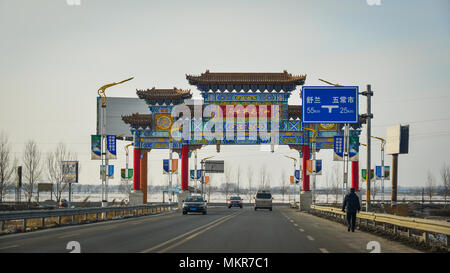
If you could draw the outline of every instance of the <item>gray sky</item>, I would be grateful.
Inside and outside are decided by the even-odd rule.
[[[77,153],[83,167],[80,179],[82,183],[100,183],[98,161],[90,160],[90,135],[96,132],[96,91],[101,85],[135,76],[134,81],[106,90],[109,96],[136,97],[135,88],[190,88],[197,97],[199,92],[185,80],[185,74],[199,74],[208,69],[213,72],[281,72],[285,69],[292,74],[307,74],[306,85],[323,85],[318,78],[347,85],[358,85],[363,92],[370,83],[375,93],[372,108],[374,113],[373,135],[385,138],[387,126],[410,123],[410,154],[399,156],[399,186],[420,186],[425,184],[427,169],[436,174],[443,163],[450,164],[450,97],[449,92],[450,4],[448,0],[419,1],[405,0],[381,0],[381,6],[369,6],[365,0],[275,1],[254,0],[240,1],[143,1],[81,0],[81,6],[69,6],[66,0],[0,0],[0,130],[8,134],[16,157],[21,157],[26,140],[35,139],[44,153],[51,151],[61,141],[67,143],[70,149]],[[281,155],[299,156],[295,151],[283,147],[273,154],[260,151],[258,146],[222,146],[222,152],[215,157],[225,160],[226,165],[259,168],[265,166],[271,170],[273,186],[279,185],[280,171],[293,172],[292,161]],[[160,184],[164,181],[162,173],[162,159],[168,156],[167,151],[153,150],[150,154],[149,176],[153,184]],[[332,164],[341,166],[342,162],[332,162],[332,151],[322,151],[317,155],[324,160],[324,172],[330,172]],[[116,169],[124,168],[125,162],[123,147],[126,143],[118,142],[118,160],[114,161]],[[374,141],[372,162],[380,164],[379,141]],[[215,146],[200,149],[199,158],[216,154]],[[291,96],[289,104],[300,104],[298,88]],[[360,167],[365,167],[365,148],[362,146]],[[365,100],[361,98],[360,111],[364,112],[366,108]],[[324,184],[323,176],[318,179],[318,187]],[[116,173],[113,183],[119,183],[119,173]],[[390,165],[392,156],[386,156],[386,163]],[[365,126],[361,140],[365,144]]]

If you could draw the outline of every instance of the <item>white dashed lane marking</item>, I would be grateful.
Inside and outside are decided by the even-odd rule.
[[[314,239],[314,238],[308,235],[307,234],[307,238],[311,241],[315,240]]]
[[[330,253],[324,248],[319,248],[319,250],[323,253]]]
[[[300,228],[299,231],[304,232],[304,230]]]
[[[15,248],[13,247],[17,247],[20,245],[15,244],[17,245],[12,245],[4,247],[1,247],[0,250],[4,249]]]

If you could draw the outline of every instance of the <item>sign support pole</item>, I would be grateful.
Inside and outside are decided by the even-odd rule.
[[[367,96],[367,112],[366,116],[367,120],[367,153],[366,180],[367,184],[366,195],[366,211],[368,212],[370,209],[370,181],[371,151],[371,119],[373,116],[371,112],[371,95],[372,97],[373,93],[371,90],[371,84],[367,85],[367,91],[362,94]]]

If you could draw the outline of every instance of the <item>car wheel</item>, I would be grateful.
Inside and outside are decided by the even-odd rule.
[[[188,213],[185,211],[183,211],[183,215],[186,215]]]
[[[254,210],[256,211],[257,209],[255,206]]]
[[[270,208],[270,211],[272,211],[272,208]]]
[[[206,215],[208,213],[205,211],[204,210],[203,215]]]

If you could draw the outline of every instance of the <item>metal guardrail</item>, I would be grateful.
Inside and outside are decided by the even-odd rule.
[[[357,219],[359,219],[360,226],[365,219],[366,225],[373,224],[371,225],[377,227],[377,223],[383,224],[383,229],[387,230],[390,224],[393,228],[394,233],[399,233],[398,227],[406,228],[408,237],[412,237],[412,230],[422,231],[422,238],[425,242],[429,242],[429,233],[442,234],[446,237],[445,244],[448,248],[450,245],[450,223],[448,222],[433,220],[409,217],[398,216],[394,215],[366,212],[357,213]],[[323,214],[345,219],[346,213],[339,208],[311,205],[311,209],[318,211]]]
[[[24,230],[25,232],[27,228],[27,220],[31,219],[42,218],[42,227],[45,228],[45,218],[51,218],[58,217],[59,225],[61,225],[62,217],[67,216],[72,216],[72,222],[75,222],[75,215],[85,215],[85,221],[88,221],[88,214],[96,214],[96,220],[100,219],[98,214],[102,214],[102,219],[108,219],[107,212],[114,212],[115,218],[117,212],[121,212],[122,217],[127,211],[134,216],[146,215],[160,212],[170,211],[172,207],[177,207],[178,203],[165,203],[163,204],[140,205],[136,206],[120,206],[104,207],[82,208],[68,208],[45,210],[31,210],[7,212],[0,212],[1,231],[5,230],[6,221],[17,220],[23,220]],[[137,213],[141,210],[141,214]]]

